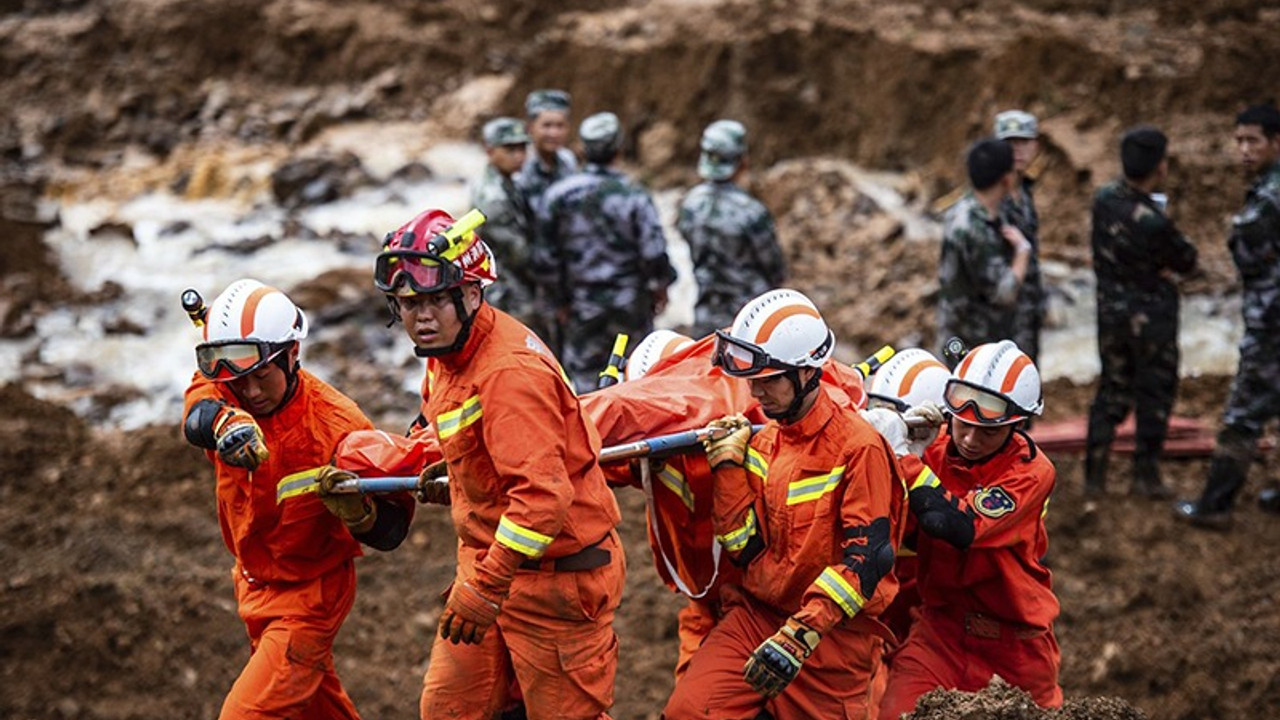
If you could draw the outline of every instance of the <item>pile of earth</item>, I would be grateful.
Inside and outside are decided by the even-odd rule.
[[[414,128],[426,143],[472,137],[487,116],[518,113],[525,91],[547,84],[569,88],[579,114],[612,108],[628,123],[627,163],[658,187],[689,184],[698,131],[715,117],[735,116],[751,127],[755,186],[776,213],[796,286],[813,293],[852,348],[915,344],[931,338],[936,245],[863,186],[854,165],[896,171],[898,191],[915,207],[933,206],[961,182],[960,155],[1000,108],[1023,105],[1043,118],[1045,152],[1039,184],[1047,259],[1085,267],[1088,190],[1115,173],[1114,140],[1125,125],[1153,120],[1170,132],[1176,161],[1169,189],[1179,222],[1200,244],[1204,269],[1185,289],[1220,297],[1235,290],[1235,277],[1220,237],[1243,186],[1227,151],[1231,115],[1240,105],[1273,92],[1259,61],[1280,54],[1279,10],[1246,0],[1177,0],[1156,6],[1124,0],[878,2],[868,0],[552,3],[517,0],[353,3],[334,0],[239,0],[196,4],[167,0],[16,0],[0,5],[0,102],[13,110],[0,120],[0,333],[11,338],[33,332],[34,319],[60,303],[112,300],[112,287],[75,289],[42,239],[50,199],[126,196],[157,187],[194,197],[262,193],[264,188],[232,181],[237,159],[266,157],[283,169],[327,131],[353,126]],[[175,422],[127,433],[100,427],[9,383],[0,388],[0,532],[0,716],[16,718],[212,718],[247,654],[213,506],[211,471],[202,455],[183,444]],[[1174,524],[1165,506],[1126,496],[1126,463],[1116,462],[1113,494],[1087,503],[1079,494],[1080,460],[1062,456],[1049,521],[1052,565],[1063,610],[1057,629],[1063,652],[1062,685],[1084,717],[1110,718],[1098,696],[1119,697],[1155,718],[1266,717],[1280,706],[1280,661],[1277,657],[1280,523],[1256,510],[1247,489],[1234,533],[1205,534]],[[360,595],[336,649],[339,672],[366,717],[413,718],[441,590],[451,577],[453,536],[445,513],[423,507],[403,548],[360,562]],[[615,717],[655,718],[670,690],[678,599],[659,584],[644,537],[642,498],[620,490],[630,574],[617,626],[623,647]],[[370,341],[355,329],[348,338],[307,348],[383,428],[404,427],[416,405],[390,371],[357,359]],[[382,311],[363,276],[334,272],[287,290],[323,321],[377,327]],[[1176,411],[1217,422],[1229,378],[1186,379]],[[1083,413],[1093,388],[1057,381],[1046,390],[1051,421]],[[1167,463],[1166,478],[1182,495],[1197,491],[1207,468],[1203,459]],[[326,169],[351,170],[337,157]]]

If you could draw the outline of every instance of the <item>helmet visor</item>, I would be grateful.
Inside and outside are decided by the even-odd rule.
[[[281,352],[288,344],[275,344],[259,341],[237,339],[203,343],[197,346],[196,351],[198,369],[203,376],[212,380],[224,381],[242,377],[259,369]]]
[[[735,338],[722,330],[716,330],[716,344],[712,358],[713,365],[721,368],[728,375],[741,378],[754,377],[784,371],[792,367],[773,358],[759,346],[749,342]]]
[[[377,288],[385,293],[395,293],[405,285],[418,293],[427,294],[437,292],[460,284],[463,279],[462,269],[455,264],[433,253],[414,251],[389,251],[378,254],[375,264],[374,282]]]
[[[980,424],[996,425],[1009,423],[1030,416],[1031,412],[1020,406],[1005,395],[974,385],[962,380],[953,378],[948,381],[944,393],[944,400],[949,410],[961,419]]]

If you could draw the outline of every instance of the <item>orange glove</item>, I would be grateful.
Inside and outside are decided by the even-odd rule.
[[[704,442],[707,457],[712,470],[728,463],[739,466],[744,465],[748,445],[751,435],[751,426],[749,421],[740,414],[720,418],[710,422],[708,426],[728,430],[728,434],[718,440],[708,440]]]
[[[481,642],[487,631],[496,621],[505,597],[493,598],[487,597],[478,590],[468,581],[453,586],[440,622],[440,636],[452,643],[477,644]]]
[[[798,675],[802,665],[810,656],[821,639],[821,634],[808,625],[791,616],[780,630],[762,643],[749,657],[744,667],[744,680],[766,698],[774,698]]]
[[[269,454],[261,429],[249,413],[226,404],[215,418],[212,427],[218,455],[227,464],[255,471],[268,458]]]

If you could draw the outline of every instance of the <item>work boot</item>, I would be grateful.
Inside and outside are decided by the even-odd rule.
[[[1084,495],[1088,497],[1096,497],[1104,494],[1105,490],[1109,459],[1109,446],[1089,448],[1086,453],[1085,464]]]
[[[1163,483],[1156,458],[1151,456],[1135,456],[1132,483],[1129,494],[1154,500],[1164,500],[1172,498],[1172,492]]]
[[[1273,487],[1262,491],[1257,500],[1259,508],[1266,512],[1276,514],[1280,514],[1280,487]]]
[[[1198,502],[1190,500],[1174,502],[1173,511],[1175,519],[1186,522],[1195,527],[1224,531],[1230,529],[1232,522],[1231,510],[1215,511],[1205,511]]]

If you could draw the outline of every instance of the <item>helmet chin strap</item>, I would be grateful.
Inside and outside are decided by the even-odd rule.
[[[792,423],[799,419],[798,415],[805,398],[818,387],[822,374],[822,368],[815,368],[815,372],[808,382],[801,386],[799,376],[800,368],[790,368],[783,373],[790,380],[794,393],[793,400],[782,413],[770,413],[765,411],[765,417],[787,423]]]
[[[453,343],[447,347],[439,348],[425,348],[415,345],[414,352],[416,356],[426,358],[444,356],[458,351],[464,347],[469,337],[473,324],[475,313],[468,313],[464,303],[461,285],[448,289],[457,315],[461,320],[461,327]]]

